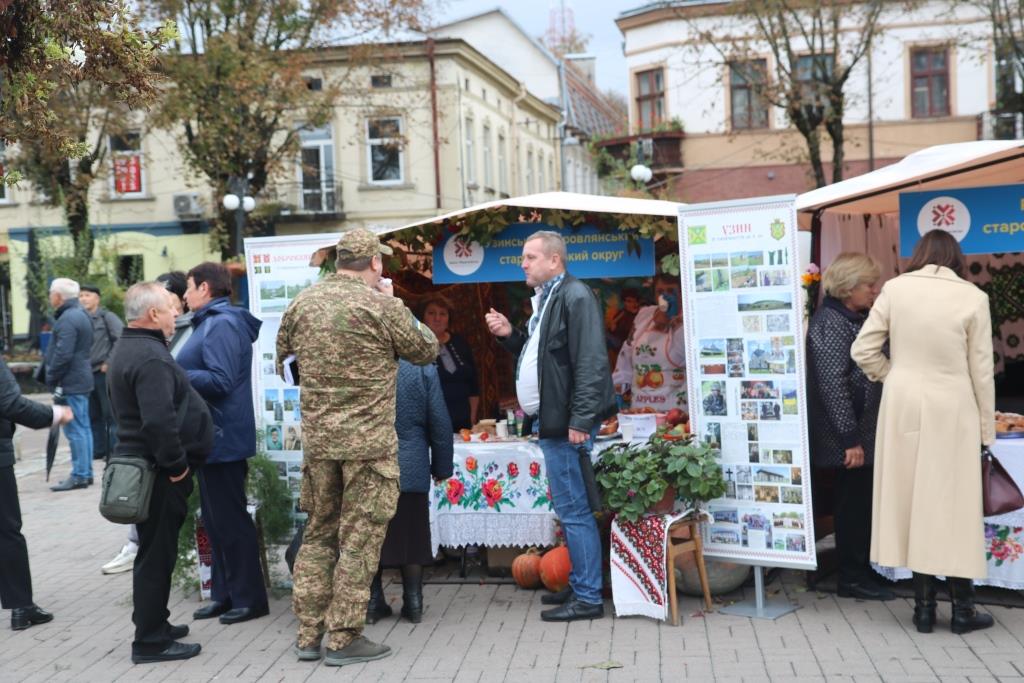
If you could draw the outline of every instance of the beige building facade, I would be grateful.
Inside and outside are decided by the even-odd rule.
[[[301,153],[257,200],[282,207],[272,223],[275,234],[329,232],[356,226],[382,230],[487,200],[560,189],[558,130],[562,111],[529,92],[524,85],[461,39],[429,39],[381,46],[379,59],[368,65],[349,65],[344,48],[323,49],[308,74],[310,84],[341,79],[348,84],[327,126],[301,131]],[[90,193],[90,216],[101,248],[114,251],[124,271],[146,278],[220,257],[210,246],[206,225],[221,197],[185,169],[173,131],[151,129],[141,117],[134,131],[110,138],[107,160]],[[29,231],[36,230],[43,252],[56,256],[68,251],[62,212],[39,203],[32,187],[24,182],[0,195],[0,240],[6,240],[10,256],[12,325],[15,336],[28,333],[25,275]],[[301,116],[292,125],[302,128]]]

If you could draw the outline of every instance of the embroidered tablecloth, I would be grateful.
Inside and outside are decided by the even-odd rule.
[[[1024,508],[1007,514],[984,518],[986,551],[988,566],[988,578],[974,581],[976,585],[988,585],[1024,591]],[[1021,489],[1024,490],[1024,439],[997,439],[991,450]],[[891,580],[911,578],[912,572],[906,568],[896,568],[873,565],[878,572]]]
[[[617,616],[640,615],[662,620],[667,618],[669,605],[666,566],[668,531],[671,524],[689,514],[691,510],[679,507],[670,514],[647,515],[635,522],[620,522],[616,517],[611,526],[610,568],[613,602]]]
[[[555,516],[550,496],[543,454],[535,442],[464,442],[460,440],[455,445],[453,476],[445,482],[435,483],[431,492],[431,531],[434,553],[439,546],[456,547],[470,545],[497,546],[549,546],[555,544]]]

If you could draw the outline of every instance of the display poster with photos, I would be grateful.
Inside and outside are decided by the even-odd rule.
[[[686,206],[680,209],[680,254],[685,304],[684,316],[688,358],[691,426],[696,438],[717,450],[727,487],[726,495],[707,504],[713,520],[704,526],[705,553],[710,557],[749,564],[807,569],[816,567],[807,434],[802,306],[794,196],[785,196]]]
[[[299,292],[319,280],[319,268],[309,265],[310,258],[317,249],[335,244],[338,238],[337,234],[247,238],[245,242],[250,311],[263,322],[253,359],[253,396],[257,426],[263,435],[263,449],[277,467],[279,478],[287,483],[293,499],[293,512],[299,520],[306,516],[297,509],[303,455],[300,401],[300,387],[287,385],[276,373],[276,340],[281,318],[286,308]]]

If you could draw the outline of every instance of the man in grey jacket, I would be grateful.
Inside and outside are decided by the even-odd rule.
[[[93,330],[89,317],[79,304],[80,285],[69,278],[55,278],[50,285],[49,296],[56,320],[44,362],[44,379],[57,398],[61,397],[74,413],[74,419],[63,427],[71,448],[72,473],[66,480],[50,489],[54,491],[64,491],[87,487],[93,483],[92,457],[93,446],[89,415],[89,396],[93,389],[93,380],[90,364]]]
[[[124,326],[120,318],[110,311],[101,306],[101,290],[95,285],[82,284],[79,301],[89,317],[92,325],[93,337],[90,358],[93,380],[93,390],[90,395],[90,421],[93,440],[93,460],[105,459],[111,454],[116,443],[116,431],[106,387],[107,363],[115,342],[120,336]]]

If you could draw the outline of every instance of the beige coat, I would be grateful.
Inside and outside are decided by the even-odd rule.
[[[946,268],[927,266],[921,270],[905,274],[886,283],[851,350],[851,356],[870,379],[885,382],[878,423],[875,457],[871,560],[884,566],[907,567],[918,573],[969,578],[986,578],[980,467],[980,445],[994,442],[994,391],[992,333],[987,295]],[[889,340],[891,362],[881,351]]]

